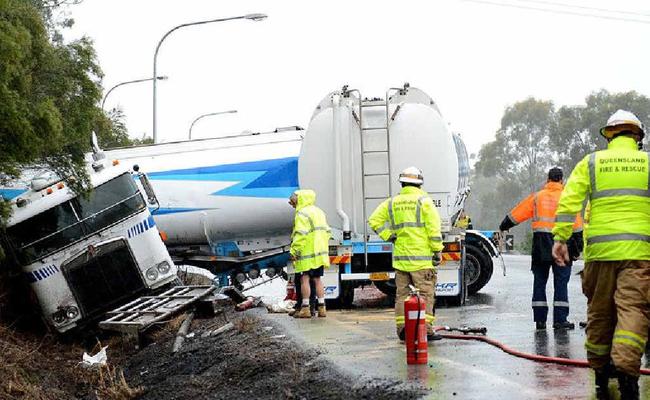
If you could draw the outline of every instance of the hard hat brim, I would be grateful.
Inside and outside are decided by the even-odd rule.
[[[399,180],[399,182],[407,183],[422,184],[423,184],[423,179],[414,178],[404,177],[400,177]]]
[[[604,137],[610,139],[616,134],[625,131],[630,131],[634,133],[638,134],[642,137],[645,137],[645,133],[643,129],[637,125],[633,123],[626,123],[624,122],[619,124],[614,124],[606,126],[600,129],[600,134]]]

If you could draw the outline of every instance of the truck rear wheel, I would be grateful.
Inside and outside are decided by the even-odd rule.
[[[490,281],[493,271],[493,263],[491,257],[479,248],[472,245],[466,244],[465,248],[466,252],[465,256],[466,260],[465,269],[465,279],[469,296],[473,295],[483,288]]]

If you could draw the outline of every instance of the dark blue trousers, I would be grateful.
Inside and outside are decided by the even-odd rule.
[[[571,274],[571,267],[561,267],[549,262],[550,263],[537,263],[532,266],[532,271],[534,276],[532,302],[534,322],[546,322],[549,307],[547,302],[546,291],[546,286],[551,268],[553,273],[553,284],[554,288],[553,305],[553,318],[554,322],[566,322],[569,312],[568,289],[568,284]]]

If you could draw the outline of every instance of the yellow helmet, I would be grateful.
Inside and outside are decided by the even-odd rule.
[[[645,135],[645,128],[643,124],[634,114],[628,111],[618,109],[614,114],[612,114],[609,118],[606,125],[602,128],[600,130],[601,135],[608,139],[612,138],[617,134],[625,131],[629,131],[640,134],[642,139]]]

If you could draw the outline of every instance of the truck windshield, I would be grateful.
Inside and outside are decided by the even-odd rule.
[[[74,242],[78,241],[144,209],[146,205],[130,174],[126,173],[107,182],[95,188],[87,198],[77,197],[58,205],[7,229],[7,235],[12,245],[16,249],[21,263],[28,264]]]

